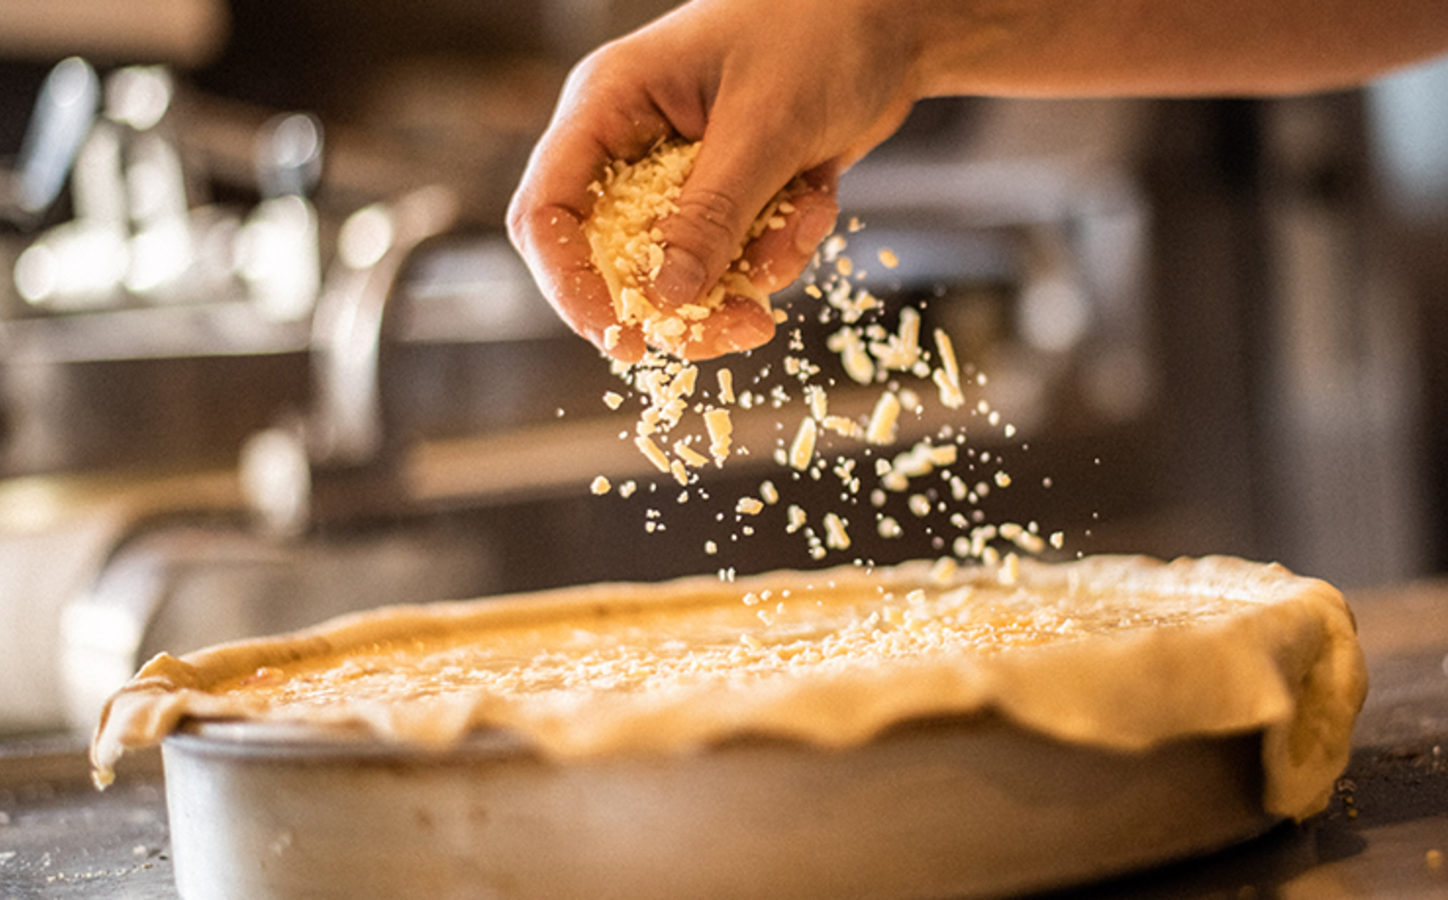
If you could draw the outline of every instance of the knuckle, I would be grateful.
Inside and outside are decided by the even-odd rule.
[[[711,246],[721,245],[727,247],[732,243],[737,243],[745,224],[743,211],[737,200],[731,195],[722,191],[707,189],[699,189],[687,192],[679,199],[679,211],[671,219],[671,224],[684,234],[675,237],[687,236],[694,238],[696,244]]]

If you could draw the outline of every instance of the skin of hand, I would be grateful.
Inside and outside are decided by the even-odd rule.
[[[914,51],[907,32],[869,1],[793,0],[784,16],[776,0],[695,0],[636,32],[594,51],[571,72],[550,125],[535,150],[508,212],[509,233],[548,300],[573,329],[603,349],[603,330],[617,323],[608,290],[592,264],[582,226],[594,200],[588,189],[612,159],[637,160],[667,136],[704,141],[678,203],[680,211],[659,222],[666,251],[653,298],[665,307],[696,301],[724,272],[754,219],[769,200],[799,176],[788,196],[795,208],[782,229],[767,231],[745,248],[751,280],[767,293],[789,284],[805,269],[818,244],[831,232],[838,211],[834,195],[840,173],[897,128],[918,95],[910,81]],[[771,338],[775,324],[768,311],[747,298],[733,297],[704,321],[704,335],[684,349],[688,357],[700,359],[759,346]],[[630,363],[645,349],[638,329],[626,329],[609,354]]]
[[[771,197],[799,176],[785,228],[766,232],[745,249],[753,281],[767,292],[786,285],[801,273],[838,214],[834,194],[840,174],[898,127],[916,99],[955,94],[1031,97],[1265,95],[1344,87],[1448,49],[1448,0],[1084,0],[692,0],[653,23],[592,53],[571,72],[551,122],[535,149],[508,212],[509,233],[547,299],[572,328],[603,349],[604,330],[617,323],[608,290],[592,265],[582,225],[594,201],[588,189],[612,159],[639,160],[660,140],[672,136],[704,141],[675,213],[658,223],[668,248],[652,299],[666,307],[694,301],[723,274],[749,225]],[[773,318],[755,302],[736,296],[704,321],[705,335],[685,348],[685,356],[705,358],[761,345],[773,335]],[[638,329],[626,329],[609,354],[635,362],[645,349]]]

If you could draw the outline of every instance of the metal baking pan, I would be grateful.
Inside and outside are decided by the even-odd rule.
[[[457,748],[437,751],[386,744],[356,732],[238,722],[192,723],[163,743],[165,778],[177,884],[184,898],[631,898],[911,898],[986,897],[1067,886],[1205,852],[1257,835],[1278,821],[1261,809],[1260,735],[1184,739],[1135,754],[1060,743],[987,715],[912,722],[852,748],[830,749],[781,740],[743,739],[677,756],[631,756],[563,763],[545,759],[505,733],[479,733]]]

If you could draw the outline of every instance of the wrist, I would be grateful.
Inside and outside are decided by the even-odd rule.
[[[1043,45],[1050,40],[1045,28],[1047,4],[1014,0],[910,0],[893,8],[895,16],[905,21],[912,34],[907,42],[914,50],[910,61],[915,99],[992,92],[999,68],[1009,68],[1015,49],[1028,44]]]

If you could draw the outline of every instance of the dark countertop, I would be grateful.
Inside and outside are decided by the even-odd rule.
[[[1124,898],[1278,898],[1282,900],[1381,897],[1405,900],[1448,897],[1448,628],[1448,582],[1444,580],[1350,594],[1370,670],[1371,689],[1356,730],[1353,756],[1328,810],[1300,825],[1284,824],[1262,836],[1215,854],[1055,895],[1117,900]],[[101,795],[90,788],[83,754],[75,738],[0,745],[0,898],[175,898],[159,760],[154,752],[126,760],[116,786]]]

